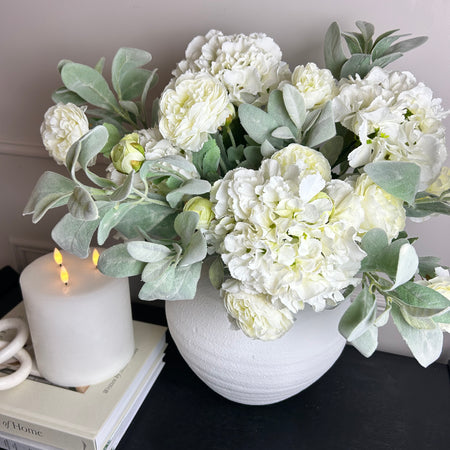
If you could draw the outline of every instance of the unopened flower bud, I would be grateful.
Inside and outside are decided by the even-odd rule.
[[[132,171],[139,171],[145,159],[145,152],[143,148],[139,143],[139,135],[136,133],[132,133],[123,137],[112,149],[110,157],[115,169],[124,174],[128,174]]]
[[[202,197],[197,196],[192,198],[186,203],[184,207],[184,211],[193,211],[198,213],[199,217],[198,228],[207,228],[214,217],[214,213],[212,210],[212,204],[209,200]]]

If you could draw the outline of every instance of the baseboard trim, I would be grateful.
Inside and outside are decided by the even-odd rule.
[[[49,241],[43,241],[31,240],[14,237],[9,237],[9,243],[12,250],[13,259],[16,271],[20,273],[24,268],[34,260],[39,257],[52,251],[54,247],[53,243]]]
[[[39,158],[44,159],[51,158],[45,150],[42,144],[36,144],[17,142],[0,140],[0,155],[14,156],[32,158]]]

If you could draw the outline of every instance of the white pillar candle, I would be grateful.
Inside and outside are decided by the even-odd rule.
[[[63,264],[69,275],[67,286],[60,280],[60,266],[56,264],[51,253],[37,259],[24,269],[20,278],[22,293],[37,365],[41,375],[57,385],[77,387],[98,383],[116,375],[129,361],[134,351],[134,340],[128,278],[110,278],[100,273],[90,258],[80,259],[66,252],[62,252]]]

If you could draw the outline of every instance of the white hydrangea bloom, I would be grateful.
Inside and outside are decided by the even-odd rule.
[[[44,117],[44,120],[41,126],[40,131],[43,143],[46,149],[49,153],[59,165],[64,165],[66,160],[67,153],[73,143],[74,143],[89,131],[89,123],[85,113],[87,106],[79,107],[71,103],[64,104],[58,103],[47,110]],[[96,163],[94,158],[89,165]]]
[[[334,114],[337,121],[358,135],[361,145],[350,153],[349,162],[352,167],[359,167],[371,162],[383,160],[415,162],[421,169],[419,189],[424,190],[437,178],[447,155],[442,120],[448,114],[441,108],[441,100],[433,98],[432,91],[422,83],[418,83],[410,72],[390,72],[375,66],[363,80],[358,75],[353,79],[341,80],[338,94],[333,101]]]
[[[211,230],[219,243],[216,247],[234,279],[240,281],[248,291],[271,296],[274,303],[286,306],[293,312],[303,308],[304,303],[309,303],[317,310],[322,310],[329,304],[335,304],[343,299],[339,291],[349,285],[358,283],[353,277],[359,269],[364,254],[355,241],[356,232],[350,223],[329,221],[334,207],[333,199],[323,191],[328,182],[318,172],[312,173],[302,169],[302,164],[281,165],[279,161],[289,161],[289,156],[282,154],[299,150],[289,146],[263,162],[259,170],[239,168],[227,173],[223,180],[216,182],[211,193],[211,199],[214,205],[215,220],[211,222]],[[307,149],[305,160],[310,158],[309,152],[315,150]]]
[[[263,340],[273,340],[281,337],[284,333],[290,329],[294,321],[292,313],[285,307],[278,308],[270,302],[268,296],[260,294],[246,292],[244,286],[236,280],[230,279],[224,282],[221,289],[221,294],[223,297],[226,310],[246,335],[252,338]]]
[[[165,139],[164,138],[157,127],[139,130],[137,132],[139,136],[139,141],[145,151],[145,160],[155,160],[167,156],[172,156],[177,155],[182,156],[191,162],[192,156],[191,152],[182,150],[172,145],[169,140]]]
[[[270,91],[277,88],[281,81],[290,79],[290,71],[288,65],[281,60],[282,54],[280,49],[273,39],[262,33],[253,33],[249,35],[237,34],[226,36],[221,32],[216,30],[211,30],[204,36],[198,36],[191,41],[186,50],[186,60],[181,61],[173,74],[177,77],[186,72],[193,72],[204,71],[218,78],[226,87],[230,95],[231,101],[236,105],[243,103],[252,103],[256,105],[266,105]]]
[[[225,88],[218,80],[206,73],[186,74],[181,76],[164,90],[160,102],[160,112],[159,129],[163,137],[169,140],[172,145],[187,151],[197,152],[208,139],[210,133],[215,133],[220,126],[224,125],[228,117],[234,115],[234,108],[230,102]]]
[[[306,109],[314,109],[323,105],[328,101],[333,99],[337,93],[336,83],[332,74],[328,69],[319,69],[315,63],[308,63],[306,66],[300,65],[295,68],[292,74],[291,82],[299,91],[303,96]]]

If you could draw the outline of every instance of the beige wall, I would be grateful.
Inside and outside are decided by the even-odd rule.
[[[121,45],[142,48],[152,53],[154,67],[159,67],[160,90],[168,80],[175,63],[182,58],[185,46],[193,36],[207,32],[211,28],[222,29],[225,33],[262,31],[272,36],[283,50],[284,58],[292,66],[313,60],[323,67],[322,46],[324,33],[331,22],[337,20],[343,30],[353,30],[355,20],[366,20],[375,24],[376,34],[399,27],[401,32],[429,36],[429,41],[393,64],[392,68],[410,70],[443,98],[445,107],[450,108],[450,66],[448,58],[450,43],[448,25],[450,18],[450,1],[446,0],[319,0],[313,1],[291,0],[202,0],[156,2],[148,0],[81,0],[68,2],[61,0],[0,1],[0,82],[1,90],[0,113],[0,180],[1,186],[0,267],[9,264],[20,269],[35,248],[51,246],[50,230],[59,214],[55,212],[38,225],[32,225],[29,217],[22,217],[21,212],[35,182],[45,169],[56,170],[56,165],[46,155],[40,144],[39,128],[44,112],[51,104],[50,94],[59,84],[56,66],[59,60],[65,58],[92,65],[103,55],[110,62],[115,52]],[[421,254],[437,254],[450,266],[448,230],[450,218],[437,218],[421,226],[411,225],[410,230],[421,237],[417,247]]]

